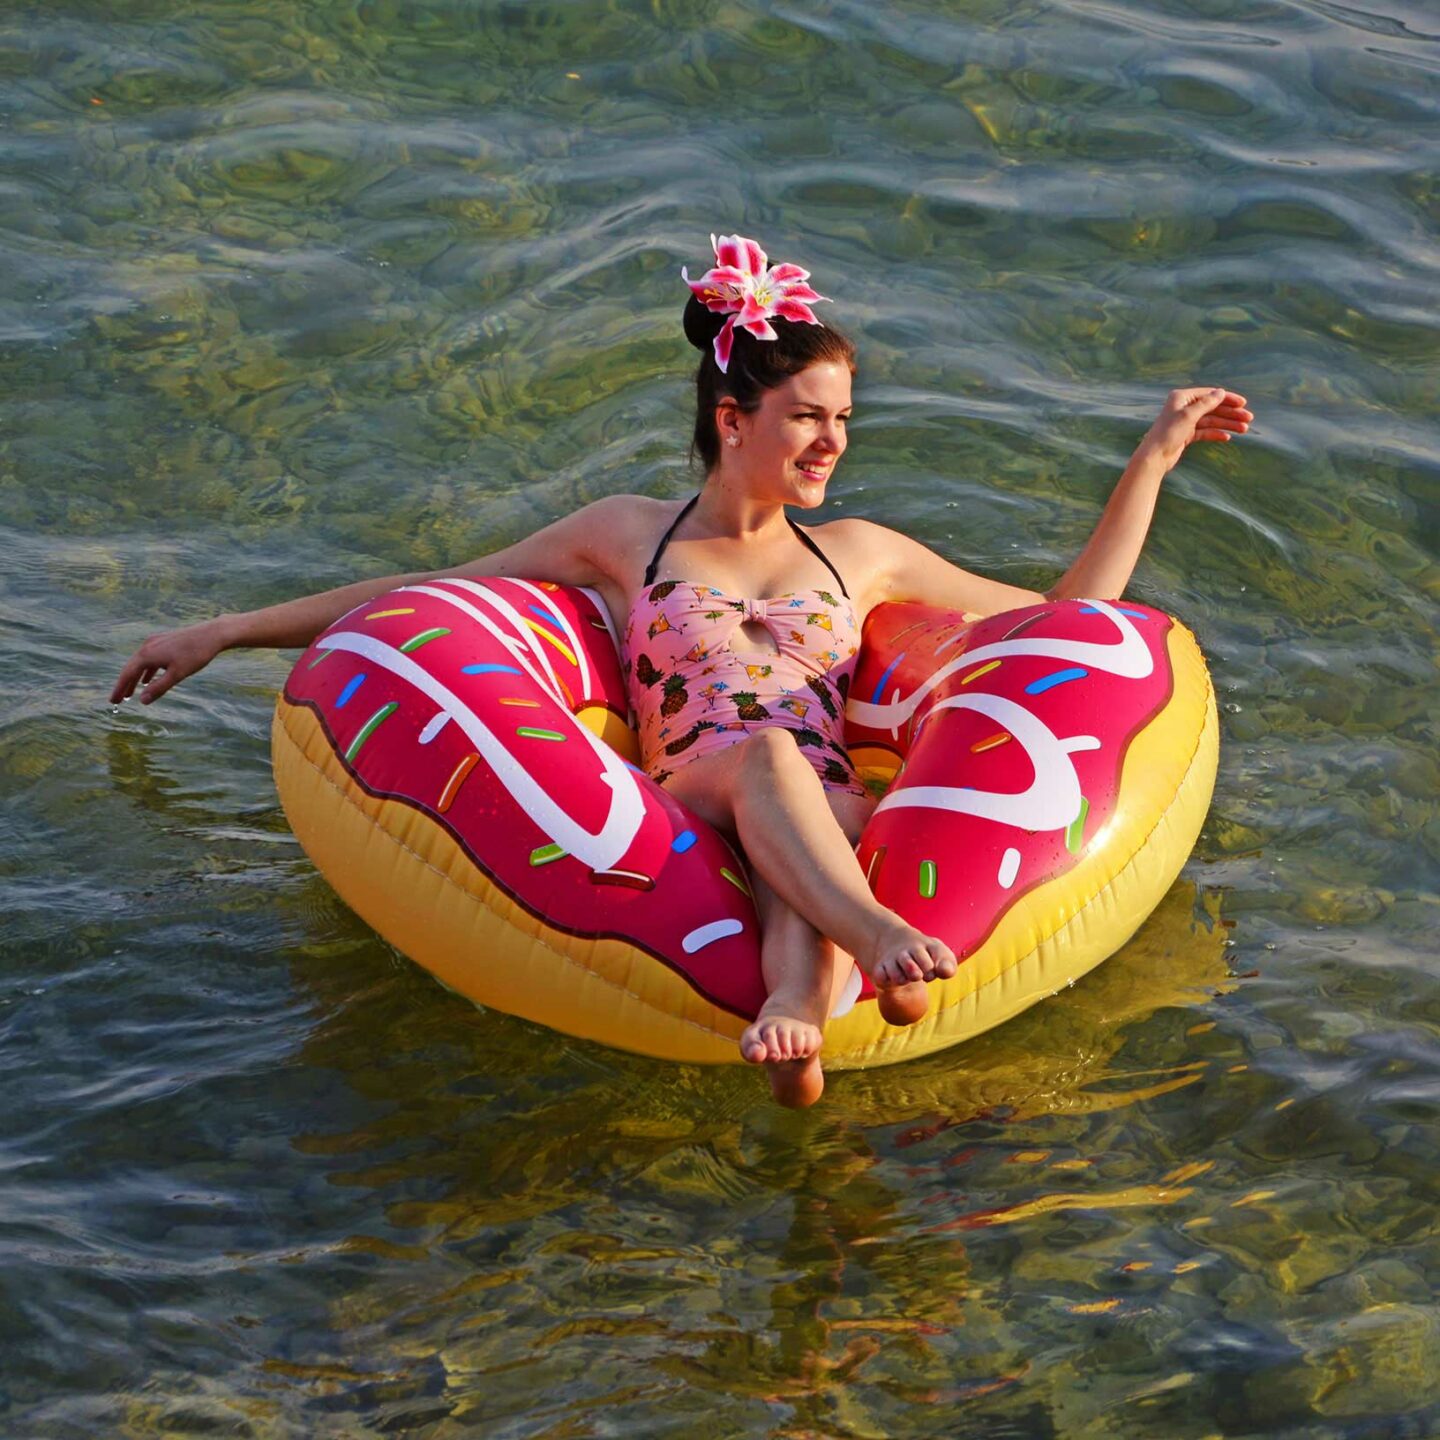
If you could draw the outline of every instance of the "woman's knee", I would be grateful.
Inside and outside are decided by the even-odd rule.
[[[767,727],[751,734],[743,743],[741,750],[742,767],[752,775],[772,775],[794,767],[798,764],[808,769],[808,762],[804,760],[790,731],[782,727]]]

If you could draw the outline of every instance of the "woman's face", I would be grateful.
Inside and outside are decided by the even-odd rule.
[[[823,362],[810,367],[763,394],[759,409],[748,416],[732,405],[721,407],[717,414],[722,442],[722,466],[733,470],[756,496],[813,509],[825,501],[826,485],[847,444],[846,425],[852,409],[850,369],[840,362]],[[740,445],[731,447],[726,437],[737,436]]]

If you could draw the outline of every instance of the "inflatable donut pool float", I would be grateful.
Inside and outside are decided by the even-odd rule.
[[[689,1062],[738,1062],[737,1039],[764,1000],[757,921],[743,861],[723,838],[640,771],[615,630],[597,594],[541,581],[448,579],[405,587],[357,608],[324,633],[297,663],[276,705],[272,744],[278,792],[295,833],[324,876],[364,920],[449,987],[484,1005],[623,1049]],[[846,700],[846,743],[864,779],[889,783],[856,852],[876,896],[915,924],[946,939],[962,962],[955,978],[932,985],[928,1017],[904,1030],[886,1024],[858,971],[826,1029],[824,1055],[829,1068],[858,1068],[922,1056],[980,1033],[1072,982],[1125,943],[1167,891],[1196,840],[1215,782],[1218,725],[1206,666],[1190,632],[1160,612],[1128,602],[1050,602],[972,622],[959,614],[910,605],[882,605],[867,618],[859,666]]]

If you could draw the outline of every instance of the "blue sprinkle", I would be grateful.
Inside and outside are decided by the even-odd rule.
[[[624,763],[627,769],[636,774],[644,775],[646,773],[644,770],[628,761],[627,761],[622,763]]]
[[[672,843],[672,851],[678,854],[685,852],[698,842],[694,832],[687,829],[676,836]]]
[[[901,652],[882,674],[874,689],[870,703],[875,704],[880,703],[882,694],[886,683],[893,672],[905,657],[906,652]]]
[[[337,709],[346,705],[356,692],[366,678],[365,673],[361,673],[353,678],[345,687],[341,693],[336,703]]]
[[[516,667],[495,663],[479,663],[462,667],[462,673],[469,674],[501,673],[518,675],[522,672]]]
[[[563,623],[555,613],[541,606],[531,603],[528,608],[535,614],[555,625],[563,630]]]
[[[1150,618],[1142,612],[1121,606],[1114,607],[1120,613],[1143,620]],[[1097,614],[1102,613],[1096,606],[1085,605],[1081,607],[1079,613],[1086,614]]]
[[[1058,671],[1032,682],[1025,687],[1025,694],[1038,695],[1058,685],[1082,678],[1089,674],[1087,669],[1079,667],[1073,667]]]

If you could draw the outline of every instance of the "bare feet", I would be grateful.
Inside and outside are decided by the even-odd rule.
[[[928,1012],[928,996],[925,985],[934,980],[951,978],[959,967],[952,950],[940,939],[927,935],[895,916],[892,922],[881,931],[867,956],[857,958],[877,991],[877,1002],[884,1018],[893,1025],[913,1025]]]
[[[742,1057],[749,1063],[766,1065],[773,1095],[778,1103],[794,1108],[803,1108],[814,1104],[823,1092],[824,1078],[819,1059],[822,1037],[820,1027],[782,1013],[791,1006],[772,994],[754,1023],[742,1034],[740,1045]]]
[[[890,988],[877,987],[876,996],[877,1004],[883,1018],[889,1023],[896,1026],[907,1026],[916,1023],[926,1015],[929,1005],[929,994],[924,982],[917,981]]]

